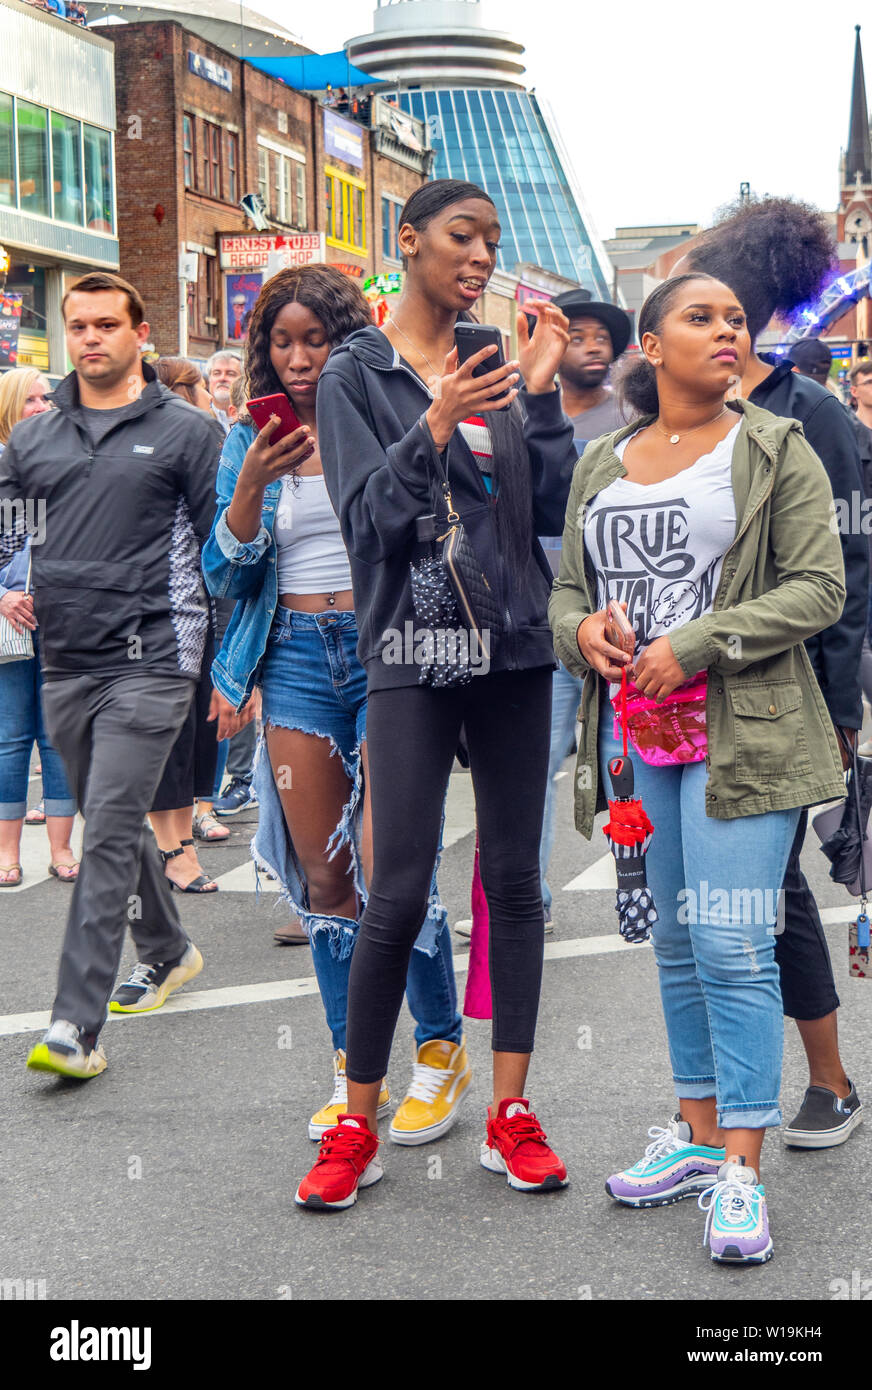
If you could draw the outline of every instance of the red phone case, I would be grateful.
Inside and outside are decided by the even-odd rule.
[[[301,427],[301,423],[297,417],[286,395],[277,393],[259,398],[255,398],[248,402],[247,408],[259,431],[268,424],[270,416],[274,414],[278,416],[279,422],[271,437],[270,443],[274,444]]]

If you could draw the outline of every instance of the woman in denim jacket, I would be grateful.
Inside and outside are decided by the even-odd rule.
[[[217,516],[203,554],[204,575],[212,595],[238,600],[212,671],[219,714],[218,738],[232,736],[251,716],[253,687],[261,686],[265,735],[256,762],[254,783],[261,814],[252,849],[256,864],[276,877],[307,932],[335,1053],[333,1095],[309,1122],[310,1139],[319,1140],[346,1108],[345,1039],[348,977],[371,860],[371,835],[366,790],[366,675],[355,654],[358,637],[347,556],[322,477],[315,414],[316,383],[331,350],[351,332],[372,322],[369,309],[354,281],[327,265],[281,271],[264,286],[250,319],[246,365],[246,398],[286,393],[302,427],[275,443],[272,423],[258,434],[246,414],[227,436],[219,468]],[[417,1054],[411,1086],[391,1125],[391,1139],[402,1144],[426,1143],[449,1130],[470,1077],[462,1035],[445,910],[435,892],[435,870],[429,907],[408,968],[407,997],[416,1022]],[[379,1113],[388,1113],[390,1096],[383,1081]]]

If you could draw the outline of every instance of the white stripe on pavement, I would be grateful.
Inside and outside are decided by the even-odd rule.
[[[608,851],[564,886],[563,891],[616,890],[616,881],[615,861],[612,852]]]
[[[319,993],[315,976],[174,994],[160,1010],[141,1014],[109,1014],[107,1022],[137,1018],[146,1019],[155,1016],[298,998]],[[550,942],[545,945],[545,960],[552,960],[625,951],[636,954],[639,948],[627,945],[616,931],[615,934],[573,939],[561,942]],[[50,1011],[40,1011],[0,1016],[0,1036],[8,1036],[46,1029],[50,1021]],[[454,967],[457,974],[465,973],[468,968],[469,952],[455,956]]]

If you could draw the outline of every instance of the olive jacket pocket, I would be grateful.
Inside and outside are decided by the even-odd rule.
[[[728,690],[732,708],[735,745],[735,771],[738,781],[806,776],[813,770],[807,738],[802,689],[798,681],[787,679],[776,679],[736,685]]]

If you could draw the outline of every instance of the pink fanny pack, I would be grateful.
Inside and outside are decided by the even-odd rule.
[[[627,683],[626,698],[622,701],[620,692],[611,700],[615,708],[614,737],[619,740],[622,735],[622,718],[628,738],[645,763],[655,767],[704,761],[707,749],[706,711],[707,672],[702,670],[660,703],[648,698],[631,684]]]

